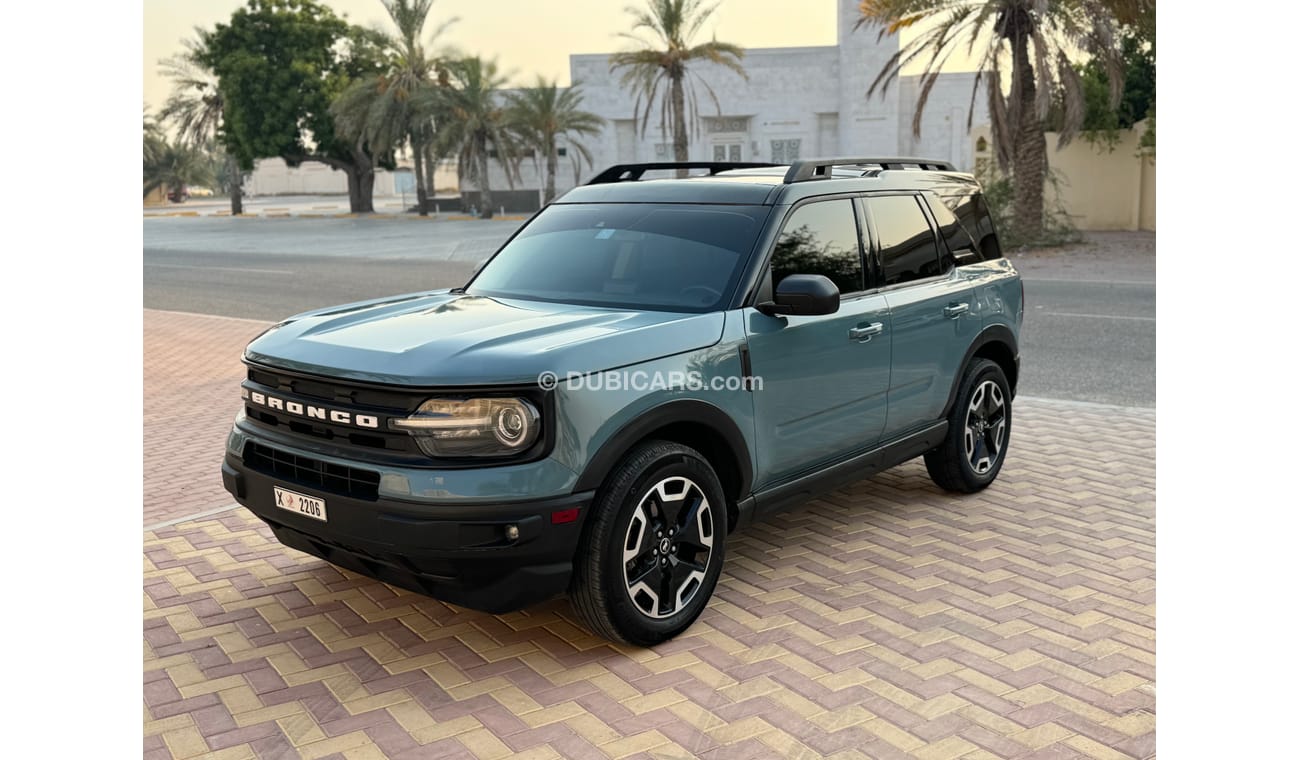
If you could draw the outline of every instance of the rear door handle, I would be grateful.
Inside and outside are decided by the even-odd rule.
[[[969,311],[969,304],[964,302],[962,303],[950,304],[944,308],[944,316],[950,318],[955,318]]]
[[[882,333],[884,328],[882,323],[872,323],[862,327],[852,328],[848,330],[848,337],[852,340],[859,342],[866,342],[870,341],[871,337]]]

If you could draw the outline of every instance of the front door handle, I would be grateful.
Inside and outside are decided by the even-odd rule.
[[[851,328],[848,332],[848,337],[852,340],[859,342],[866,342],[870,341],[871,337],[882,333],[884,328],[882,323],[872,323],[862,327]]]
[[[964,302],[947,305],[944,309],[944,316],[950,318],[955,318],[969,311],[969,304]]]

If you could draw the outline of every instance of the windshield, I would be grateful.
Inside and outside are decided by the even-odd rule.
[[[735,284],[770,208],[763,206],[744,206],[624,203],[550,205],[484,266],[466,290],[470,294],[636,309],[700,312],[718,309]]]

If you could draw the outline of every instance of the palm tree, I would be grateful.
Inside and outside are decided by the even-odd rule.
[[[699,109],[695,88],[696,81],[703,87],[721,115],[721,106],[712,88],[690,65],[702,61],[718,64],[748,79],[740,62],[744,55],[743,49],[733,44],[713,40],[697,44],[691,42],[717,6],[703,7],[703,0],[647,0],[647,9],[629,7],[625,10],[634,16],[632,31],[621,36],[639,45],[638,49],[616,53],[610,56],[611,71],[623,69],[621,84],[637,94],[633,118],[640,118],[642,137],[656,98],[660,99],[661,131],[666,134],[671,121],[675,160],[681,162],[688,161],[687,119],[697,126]],[[650,43],[635,33],[643,29],[649,31],[656,39]]]
[[[559,88],[557,83],[538,76],[535,86],[510,93],[506,96],[512,111],[511,118],[524,145],[536,151],[546,161],[546,174],[544,204],[555,199],[555,177],[558,161],[557,138],[563,136],[574,153],[571,157],[575,165],[575,175],[579,170],[584,159],[590,166],[593,160],[589,149],[576,139],[576,135],[595,136],[606,121],[598,115],[580,109],[583,97],[577,83],[566,89]]]
[[[194,37],[183,42],[186,51],[159,62],[164,74],[173,81],[173,90],[160,114],[162,120],[169,121],[176,127],[179,138],[191,147],[205,151],[213,150],[217,144],[217,136],[223,122],[224,113],[223,100],[216,77],[210,67],[203,64],[210,32],[196,27]],[[228,179],[232,215],[242,214],[242,173],[234,156],[227,153],[224,156],[225,174]]]
[[[511,119],[512,113],[499,102],[498,92],[505,82],[494,61],[485,61],[478,57],[459,59],[448,64],[450,86],[439,98],[446,117],[438,132],[439,155],[457,155],[460,180],[471,179],[480,187],[481,218],[492,218],[493,212],[490,183],[489,158],[496,158],[505,171],[508,183],[513,187],[520,149]]]
[[[428,54],[427,49],[457,19],[451,19],[439,26],[429,37],[427,47],[422,38],[433,0],[382,0],[396,33],[379,32],[390,63],[385,71],[356,81],[332,106],[331,111],[342,133],[354,137],[360,136],[382,153],[408,144],[413,154],[418,213],[427,216],[431,182],[435,110],[438,100],[433,91],[446,84],[441,59]]]
[[[143,163],[143,195],[146,197],[157,188],[182,189],[190,185],[210,183],[213,178],[210,161],[204,151],[182,141],[170,142],[155,135],[145,137],[145,151]]]
[[[887,62],[867,93],[884,92],[905,66],[923,60],[920,89],[913,121],[913,132],[919,135],[922,112],[943,65],[952,51],[979,52],[968,126],[973,116],[974,100],[981,82],[986,84],[991,131],[999,165],[1010,172],[1014,185],[1013,234],[1025,242],[1039,239],[1043,226],[1043,191],[1047,167],[1044,123],[1055,101],[1063,106],[1058,148],[1069,143],[1082,125],[1085,110],[1084,85],[1070,58],[1074,51],[1084,51],[1103,63],[1111,73],[1111,105],[1118,103],[1122,88],[1120,37],[1114,9],[1120,4],[1143,5],[1145,0],[876,0],[862,0],[860,24],[880,26],[880,38],[918,24],[929,25]],[[1008,58],[1011,66],[1009,96],[1003,96],[1003,72]]]
[[[144,148],[146,155],[151,149],[151,147],[165,140],[165,134],[155,118],[151,115],[148,105],[143,105],[143,134]]]
[[[149,186],[161,161],[162,153],[166,145],[166,138],[164,132],[150,113],[147,104],[143,111],[143,145],[144,189],[143,196],[147,199],[150,192],[159,185]]]

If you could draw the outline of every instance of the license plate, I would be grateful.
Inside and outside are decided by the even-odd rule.
[[[279,507],[323,522],[327,521],[325,500],[290,491],[279,487],[274,487],[275,504]]]

